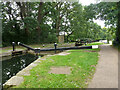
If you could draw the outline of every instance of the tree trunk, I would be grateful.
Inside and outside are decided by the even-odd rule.
[[[38,14],[38,18],[37,18],[39,25],[37,29],[38,42],[39,44],[40,41],[41,29],[40,25],[42,24],[43,15],[42,12],[43,7],[42,9],[43,5],[43,2],[41,2],[39,3]]]

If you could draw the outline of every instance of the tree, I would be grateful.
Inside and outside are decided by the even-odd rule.
[[[89,11],[89,8],[85,7],[84,7],[80,4],[76,2],[71,3],[69,2],[2,2],[2,9],[3,21],[2,19],[3,25],[3,42],[4,46],[6,45],[10,45],[12,41],[18,42],[19,41],[27,44],[36,43],[50,43],[57,42],[57,37],[58,37],[60,32],[63,32],[67,42],[73,35],[73,39],[84,38],[91,38],[96,39],[99,37],[98,33],[99,33],[101,29],[99,28],[101,27],[94,23],[93,23],[92,19],[95,17],[87,17],[92,13],[87,11]],[[93,13],[96,11],[92,12]],[[67,36],[66,34],[67,32]]]
[[[118,2],[119,3],[115,2],[101,2],[97,4],[91,4],[90,6],[86,7],[88,11],[91,11],[92,15],[93,13],[94,19],[98,19],[98,18],[102,20],[105,20],[105,25],[109,27],[109,32],[110,32],[114,35],[115,32],[116,34],[116,35],[114,43],[116,44],[120,44],[120,36],[118,35],[120,35],[119,31],[120,33],[119,26],[119,20],[120,22],[119,18],[120,14],[119,16],[120,9],[120,5],[119,7],[120,3]]]

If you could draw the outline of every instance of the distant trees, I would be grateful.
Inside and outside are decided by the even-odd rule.
[[[87,7],[89,12],[90,10],[92,15],[93,13],[93,17],[96,19],[98,19],[98,18],[105,21],[105,24],[108,28],[109,26],[107,33],[108,33],[107,37],[108,36],[107,38],[109,38],[111,34],[114,38],[114,44],[120,44],[120,28],[119,24],[120,26],[119,21],[120,21],[119,18],[120,14],[119,16],[120,10],[120,2],[103,2],[96,4],[92,4]]]
[[[2,17],[3,15],[2,24],[3,30],[2,34],[3,38],[3,45],[5,46],[10,45],[12,41],[18,42],[19,41],[27,44],[38,43],[50,43],[57,42],[58,36],[59,36],[59,32],[64,32],[66,42],[70,40],[70,39],[87,38],[97,39],[102,37],[98,34],[100,34],[102,29],[101,28],[100,26],[93,22],[93,18],[97,17],[95,16],[97,12],[97,11],[94,10],[94,5],[90,6],[83,7],[82,5],[77,3],[77,2],[72,3],[68,2],[2,2]]]

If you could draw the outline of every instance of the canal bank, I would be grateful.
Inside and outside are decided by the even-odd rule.
[[[23,76],[29,76],[30,74],[30,70],[36,66],[40,63],[41,63],[41,60],[47,60],[45,59],[51,56],[59,55],[63,54],[62,55],[65,53],[60,53],[58,54],[50,55],[46,55],[42,57],[39,56],[38,58],[26,67],[22,69],[22,70],[17,73],[16,74],[15,76],[11,77],[8,81],[3,84],[3,88],[7,88],[7,89],[12,87],[20,85],[23,81],[24,83],[24,79]]]

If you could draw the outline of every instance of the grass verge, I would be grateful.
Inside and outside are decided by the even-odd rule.
[[[103,45],[105,43],[99,42],[92,42],[94,43],[87,44],[87,46],[96,45]]]
[[[46,60],[41,60],[41,63],[40,63],[30,71],[31,75],[29,76],[24,76],[24,82],[20,85],[17,87],[13,87],[16,88],[86,88],[88,85],[88,83],[92,78],[95,71],[95,67],[98,61],[98,53],[96,52],[91,52],[91,50],[86,50],[88,51],[82,50],[72,50],[68,51],[70,54],[65,56],[55,55],[56,56],[47,57]],[[52,67],[53,66],[64,66],[71,67],[71,74],[49,74],[50,67]]]

